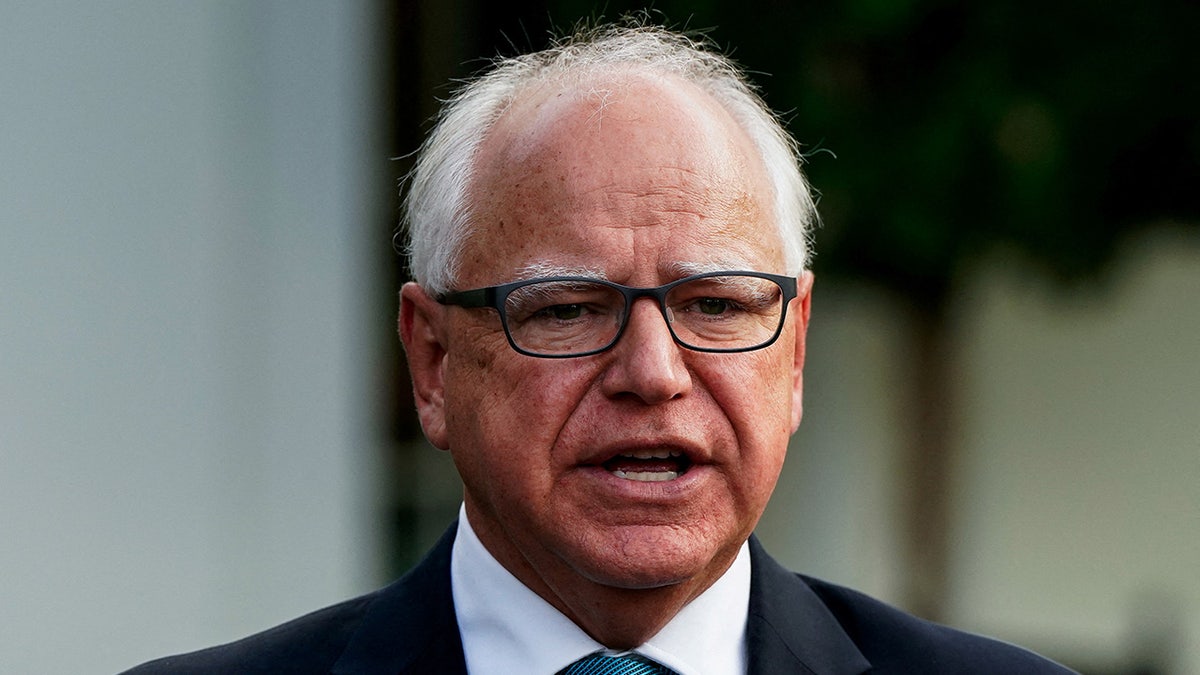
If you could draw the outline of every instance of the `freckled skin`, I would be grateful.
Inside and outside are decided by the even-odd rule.
[[[612,351],[584,358],[540,359],[519,355],[509,347],[495,311],[439,306],[414,284],[404,286],[400,321],[423,427],[433,444],[450,451],[464,482],[467,513],[484,546],[513,574],[601,642],[613,648],[632,648],[651,636],[726,570],[760,517],[781,470],[788,438],[801,420],[801,372],[811,276],[805,273],[780,339],[767,349],[739,354],[702,354],[675,346],[657,306],[643,299],[634,306],[625,334]],[[676,264],[739,260],[760,271],[783,273],[781,246],[771,216],[771,190],[751,142],[716,103],[686,82],[627,74],[607,77],[602,101],[585,88],[533,92],[507,111],[485,140],[472,187],[475,229],[464,246],[460,290],[503,283],[532,263],[598,269],[614,282],[648,287],[672,281]],[[624,448],[684,449],[694,464],[680,479],[665,483],[636,483],[618,480],[597,465]]]

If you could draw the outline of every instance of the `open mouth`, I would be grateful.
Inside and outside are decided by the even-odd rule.
[[[618,455],[603,463],[603,467],[614,475],[623,479],[641,482],[663,482],[673,480],[686,473],[691,463],[683,452],[663,449],[657,450],[637,451]]]

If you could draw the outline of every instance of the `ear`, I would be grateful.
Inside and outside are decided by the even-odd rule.
[[[445,307],[439,304],[418,284],[409,281],[401,288],[398,324],[399,335],[406,351],[407,361],[413,384],[414,397],[423,431],[433,445],[444,450],[448,449],[445,402],[445,360],[446,354]]]
[[[810,313],[811,301],[811,295],[814,277],[811,272],[805,271],[798,277],[797,292],[799,300],[793,320],[795,327],[795,348],[793,366],[793,393],[791,423],[792,434],[798,429],[803,414],[803,369],[805,358],[806,336]]]

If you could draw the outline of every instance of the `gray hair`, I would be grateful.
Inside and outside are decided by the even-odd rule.
[[[530,85],[569,78],[578,79],[604,68],[625,67],[679,77],[711,95],[743,128],[758,149],[775,194],[774,215],[781,234],[787,271],[795,275],[808,267],[811,230],[817,219],[812,193],[800,169],[801,158],[795,142],[735,64],[703,41],[656,26],[620,26],[603,26],[581,32],[540,52],[498,60],[490,69],[465,84],[445,103],[408,179],[409,188],[404,207],[410,270],[415,280],[434,293],[450,290],[457,276],[460,250],[468,234],[472,211],[468,193],[478,151],[485,136],[508,107]]]

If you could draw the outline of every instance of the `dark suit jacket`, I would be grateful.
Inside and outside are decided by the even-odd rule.
[[[767,555],[756,539],[751,539],[752,582],[748,623],[749,671],[752,675],[795,673],[828,675],[881,674],[935,674],[1010,675],[1071,672],[1029,652],[1005,644],[922,621],[854,591],[788,572]],[[451,527],[421,563],[399,580],[379,591],[335,605],[234,643],[148,663],[128,672],[143,675],[155,673],[408,674],[465,674],[464,658],[453,605],[449,567],[455,527]]]

